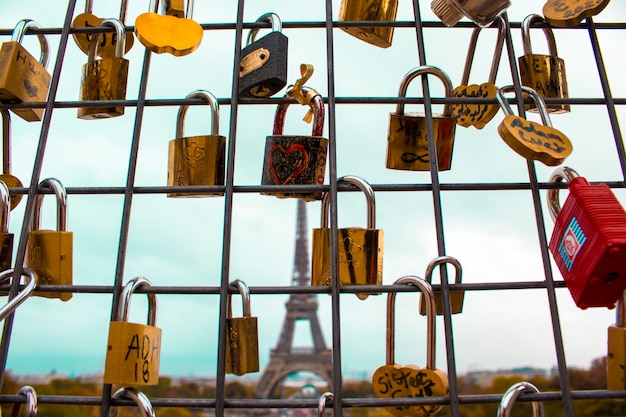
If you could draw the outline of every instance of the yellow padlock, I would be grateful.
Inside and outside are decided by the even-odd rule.
[[[231,294],[228,295],[228,316],[226,320],[226,330],[227,334],[226,341],[225,359],[226,363],[225,370],[226,374],[234,374],[240,376],[245,374],[259,371],[258,334],[258,330],[257,317],[251,316],[250,299],[249,287],[242,280],[236,280],[231,283],[231,287],[236,287],[242,296],[243,317],[232,317],[232,311]]]
[[[432,284],[432,276],[435,267],[442,264],[449,263],[454,266],[456,271],[455,284],[460,284],[462,277],[462,268],[460,263],[456,258],[449,256],[442,256],[434,259],[428,264],[425,275],[426,281],[430,284]],[[450,297],[450,302],[451,314],[457,314],[462,312],[465,292],[460,290],[449,291]],[[438,291],[434,292],[437,315],[443,315],[442,291]],[[424,293],[421,293],[420,300],[420,315],[426,315],[426,303]]]

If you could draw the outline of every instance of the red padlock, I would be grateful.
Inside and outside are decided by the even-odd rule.
[[[549,244],[549,248],[577,306],[582,309],[589,307],[604,307],[613,308],[626,288],[626,213],[610,189],[606,184],[591,185],[585,178],[581,177],[572,168],[562,167],[553,172],[550,182],[568,181],[569,194],[561,210],[557,189],[548,189],[548,200],[549,210],[555,225]]]

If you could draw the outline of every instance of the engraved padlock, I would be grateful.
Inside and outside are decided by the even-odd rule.
[[[342,0],[340,5],[338,21],[343,22],[392,22],[396,20],[398,4],[398,0]],[[361,27],[340,27],[340,29],[357,38],[373,45],[383,48],[387,48],[391,46],[393,38],[394,27],[389,25],[382,25],[371,27],[364,25]]]
[[[617,300],[616,317],[616,322],[608,328],[607,345],[607,390],[617,390],[621,391],[626,389],[626,293],[623,293],[621,298]]]
[[[168,167],[167,186],[211,186],[224,185],[225,177],[226,138],[219,135],[219,104],[214,95],[204,90],[196,90],[186,96],[186,99],[201,98],[209,105],[211,113],[211,135],[184,136],[184,128],[185,118],[189,105],[182,105],[179,109],[177,117],[176,134],[176,139],[170,141],[168,149]],[[166,197],[195,197],[224,195],[224,192],[169,192]]]
[[[27,278],[24,282],[24,288],[13,298],[0,308],[0,321],[2,321],[27,299],[33,292],[37,284],[37,278],[34,272],[26,268],[22,268],[21,276]],[[7,269],[7,270],[0,272],[0,285],[11,284],[14,273],[14,269]]]
[[[513,114],[511,107],[504,96],[505,92],[515,91],[514,86],[510,85],[499,88],[497,95],[497,99],[504,113],[505,117],[498,127],[498,133],[508,146],[526,159],[537,160],[548,166],[555,166],[561,164],[571,153],[573,149],[572,143],[564,133],[552,127],[551,121],[543,100],[539,94],[531,88],[522,86],[521,90],[534,100],[539,110],[543,125]]]
[[[129,61],[123,58],[124,50],[124,42],[117,42],[115,57],[95,59],[96,51],[100,34],[94,34],[90,46],[87,63],[83,65],[81,74],[80,99],[84,101],[96,101],[125,100],[129,65]],[[85,119],[99,119],[124,115],[125,105],[113,105],[108,107],[78,107],[78,118]],[[104,19],[100,25],[114,27],[118,39],[123,39],[124,27],[118,19]]]
[[[404,276],[395,281],[393,285],[411,285],[416,287],[425,295],[427,316],[426,363],[426,367],[421,368],[416,365],[401,365],[395,362],[395,292],[389,292],[387,300],[386,325],[386,364],[378,368],[372,376],[372,388],[375,396],[379,398],[436,397],[445,397],[448,393],[448,377],[442,370],[436,368],[436,339],[435,335],[436,315],[436,310],[433,292],[430,284],[421,278],[414,276]],[[397,405],[385,407],[389,412],[397,417],[419,417],[432,416],[442,409],[444,405],[425,405],[415,406]]]
[[[427,122],[424,112],[404,113],[404,103],[397,103],[396,113],[390,113],[389,129],[386,158],[386,167],[390,169],[417,171],[430,171],[430,160],[428,151]],[[438,170],[450,170],[456,128],[457,118],[452,115],[451,104],[445,104],[443,114],[432,114],[432,121],[434,137],[437,152]],[[404,77],[400,86],[398,96],[402,98],[406,97],[407,88],[410,82],[417,77],[429,74],[434,75],[441,80],[444,85],[446,97],[450,97],[452,90],[452,84],[447,74],[439,68],[430,66],[421,66],[409,71]]]
[[[510,0],[433,0],[431,4],[431,8],[435,15],[447,26],[452,27],[464,16],[480,26],[484,27],[488,26],[500,16],[511,4]]]
[[[259,28],[254,28],[248,33],[246,45],[241,52],[239,91],[240,97],[260,98],[272,96],[282,89],[287,84],[287,71],[288,39],[282,32],[282,22],[277,14],[269,12],[264,14],[257,19],[255,23],[267,22],[271,24],[272,31],[259,39],[255,39]]]
[[[546,20],[551,26],[558,27],[570,27],[578,25],[584,19],[597,15],[609,4],[610,0],[547,0],[543,7],[542,12]]]
[[[460,262],[455,258],[451,256],[441,256],[432,260],[428,265],[425,274],[425,278],[428,283],[432,285],[432,278],[433,272],[436,267],[446,263],[453,265],[455,269],[455,284],[460,284],[462,279],[462,268]],[[462,290],[450,290],[450,306],[451,314],[457,314],[462,312],[465,292]],[[443,315],[442,291],[441,290],[434,293],[437,315]],[[426,302],[424,293],[421,293],[420,298],[420,315],[426,315]]]
[[[549,244],[550,251],[577,306],[583,309],[590,307],[612,307],[621,298],[626,287],[626,224],[626,212],[609,187],[605,184],[591,184],[569,167],[562,167],[555,170],[550,178],[550,182],[568,181],[569,194],[561,210],[558,189],[549,189],[547,193],[549,211],[555,224]]]
[[[240,376],[245,374],[259,371],[258,330],[257,317],[251,316],[250,293],[246,283],[240,280],[236,280],[230,283],[230,286],[241,294],[243,315],[242,317],[232,317],[232,310],[231,293],[228,294],[228,316],[226,320],[225,372],[228,374],[234,374]]]
[[[9,192],[8,188],[4,182],[0,179],[0,272],[11,268],[12,262],[12,257],[14,238],[14,234],[9,232],[9,219],[10,207]]]
[[[142,392],[133,387],[122,387],[115,392],[112,396],[112,400],[121,399],[125,399],[132,400],[138,407],[142,417],[155,417],[155,413],[153,407],[149,398]],[[119,417],[119,407],[112,407],[110,412],[109,417]]]
[[[540,393],[537,387],[530,383],[522,381],[513,385],[504,393],[498,408],[497,417],[512,417],[512,408],[516,400],[524,393]],[[532,401],[533,417],[544,417],[545,413],[543,403],[536,401]]]
[[[25,398],[25,417],[36,417],[37,415],[38,402],[37,395],[35,389],[31,386],[27,385],[22,387],[18,390],[17,395],[24,396]],[[20,417],[22,414],[21,410],[22,406],[22,403],[15,403],[12,408],[11,417]]]
[[[0,181],[4,182],[8,188],[20,188],[24,186],[18,178],[11,174],[11,125],[10,114],[7,109],[0,109],[0,113],[2,116],[2,124],[3,122],[2,135],[3,140],[2,147],[2,174],[0,174]],[[10,210],[13,210],[20,202],[23,196],[22,194],[13,193],[10,197]]]
[[[303,93],[312,97],[309,104],[314,114],[311,136],[297,135],[284,135],[283,131],[288,103],[282,103],[278,105],[275,115],[273,130],[273,135],[266,138],[261,185],[320,185],[324,183],[328,146],[328,139],[323,137],[324,119],[324,103],[322,97],[313,89],[306,87],[302,87]],[[322,196],[322,192],[294,192],[263,192],[262,195],[272,195],[280,198],[285,197],[298,198],[307,201],[319,200]],[[293,90],[289,89],[284,97],[293,98]]]
[[[477,44],[477,41],[482,28],[478,27],[474,28],[469,44],[464,70],[462,77],[461,84],[453,90],[451,94],[454,97],[467,98],[476,98],[495,99],[498,88],[495,84],[502,51],[506,33],[505,23],[502,17],[498,17],[496,20],[498,27],[498,35],[489,75],[487,82],[479,85],[475,84],[469,85],[469,77]],[[496,115],[500,108],[498,104],[458,104],[452,103],[451,112],[453,116],[457,117],[457,124],[463,127],[473,126],[477,129],[482,129]]]
[[[340,283],[346,285],[382,285],[384,231],[376,228],[376,211],[374,191],[364,179],[354,176],[345,176],[338,179],[337,183],[349,183],[358,187],[365,195],[367,206],[367,227],[338,228],[337,233],[338,267],[338,278]],[[322,201],[321,220],[321,227],[312,230],[312,262],[311,285],[318,286],[331,285],[331,253],[330,248],[331,230],[329,226],[330,193],[325,193]],[[370,295],[379,294],[378,292],[360,292],[356,294],[359,299],[364,300]]]
[[[531,44],[530,31],[532,23],[541,23],[546,24],[544,19],[540,15],[531,14],[522,21],[522,32],[524,55],[518,58],[520,77],[522,85],[534,89],[542,98],[557,99],[569,98],[564,61],[558,57],[556,42],[552,29],[546,26],[542,28],[547,40],[549,54],[547,55],[533,53]],[[547,104],[547,110],[552,113],[562,113],[570,111],[570,104]],[[527,111],[539,111],[535,102],[524,105]]]
[[[41,54],[38,62],[21,44],[24,35],[29,28],[40,28],[39,24],[29,19],[24,19],[19,21],[13,31],[11,41],[3,43],[0,52],[0,102],[9,104],[27,102],[45,102],[47,98],[51,77],[46,68],[48,60],[48,41],[44,34],[37,33],[41,49]],[[10,108],[14,113],[27,121],[41,121],[44,108]]]
[[[57,230],[40,230],[41,210],[44,194],[40,194],[36,197],[24,261],[24,265],[34,271],[38,278],[38,283],[44,285],[73,285],[73,232],[67,231],[67,196],[66,191],[60,181],[54,178],[47,178],[40,182],[39,188],[47,187],[52,189],[56,197],[57,203]],[[74,294],[65,292],[38,292],[34,295],[50,298],[59,298],[63,301],[68,301]]]
[[[130,303],[133,294],[139,287],[150,287],[151,283],[148,279],[141,277],[135,277],[124,286],[120,299],[119,306],[115,320],[110,322],[104,374],[104,384],[158,385],[159,377],[161,341],[162,330],[156,326],[157,308],[157,299],[155,293],[147,293],[149,307],[148,312],[147,325],[128,322]]]
[[[326,417],[326,408],[328,404],[328,401],[332,401],[334,398],[334,394],[331,392],[324,392],[320,397],[318,401],[318,405],[317,416],[320,417]]]

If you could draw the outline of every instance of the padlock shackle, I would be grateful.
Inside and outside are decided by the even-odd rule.
[[[573,169],[566,166],[556,168],[553,172],[550,178],[549,182],[555,183],[560,182],[564,180],[570,182],[575,178],[579,177],[579,174]],[[547,189],[547,195],[548,207],[552,220],[556,222],[556,219],[561,210],[561,205],[559,199],[559,189]]]
[[[524,53],[526,55],[533,54],[532,49],[530,35],[530,30],[532,23],[540,23],[546,26],[542,28],[547,40],[549,55],[554,57],[558,57],[556,42],[553,32],[544,18],[537,14],[530,14],[522,21],[522,37]]]
[[[313,110],[312,136],[322,137],[323,133],[325,112],[323,99],[319,93],[315,89],[305,86],[304,85],[301,89],[305,96],[313,95],[309,103],[309,107]],[[289,103],[282,103],[277,106],[274,120],[273,131],[273,135],[283,135],[286,113]],[[290,86],[285,93],[284,98],[293,98],[293,86]]]
[[[499,66],[504,43],[506,32],[505,23],[501,15],[495,21],[498,27],[498,35],[496,45],[489,75],[488,82],[495,85],[495,83]],[[465,86],[469,85],[469,78],[479,35],[483,27],[477,26],[473,31],[469,42],[468,51],[466,58],[464,70],[462,77],[461,84]]]
[[[12,299],[6,304],[0,308],[0,321],[4,320],[9,315],[29,297],[36,287],[37,277],[35,272],[27,268],[22,268],[21,276],[27,278],[26,286]],[[7,269],[7,270],[0,272],[0,286],[11,282],[14,273],[14,269]]]
[[[426,368],[432,370],[436,369],[435,350],[436,346],[435,331],[436,305],[432,288],[430,284],[425,280],[416,276],[404,276],[395,281],[393,285],[414,285],[423,293],[426,304],[427,330],[427,351]],[[389,292],[387,302],[386,326],[387,330],[386,335],[386,361],[387,365],[391,365],[395,364],[395,304],[396,292]]]
[[[143,286],[148,287],[152,286],[151,282],[146,278],[142,277],[135,277],[127,282],[127,283],[123,288],[119,305],[117,317],[117,321],[127,322],[129,314],[131,298],[134,292],[139,288]],[[148,326],[156,326],[157,312],[157,301],[156,294],[152,293],[147,293],[148,301],[148,309],[147,322]]]
[[[117,40],[115,46],[115,58],[123,58],[125,51],[125,26],[117,19],[109,18],[101,21],[100,27],[109,26],[114,28]],[[93,63],[95,59],[97,49],[100,37],[103,33],[94,33],[90,42],[88,53],[88,63]]]
[[[255,23],[261,23],[266,22],[271,24],[272,32],[282,32],[282,22],[280,18],[275,12],[269,12],[262,15],[257,19]],[[249,31],[246,42],[246,46],[251,45],[255,40],[258,32],[261,28],[254,28]]]
[[[431,261],[427,266],[425,274],[425,278],[428,283],[432,284],[432,277],[434,269],[438,266],[443,264],[448,263],[454,266],[456,271],[455,278],[455,284],[460,284],[462,279],[462,267],[460,263],[457,258],[450,256],[439,256]]]
[[[11,157],[10,153],[11,147],[11,123],[10,114],[8,109],[0,109],[0,113],[2,117],[2,150],[3,154],[2,161],[2,174],[11,174]]]
[[[360,177],[351,175],[349,176],[340,177],[337,181],[337,183],[349,183],[354,185],[360,189],[365,194],[367,205],[367,229],[376,229],[376,210],[375,195],[373,190],[369,183]],[[330,192],[325,192],[322,199],[321,220],[321,228],[329,228]]]
[[[200,98],[209,104],[211,112],[211,136],[219,136],[219,106],[217,98],[211,93],[205,90],[195,90],[186,96],[185,100],[196,98]],[[179,109],[177,117],[176,134],[176,139],[184,138],[184,124],[186,115],[189,105],[182,105]]]
[[[67,194],[65,188],[57,178],[46,178],[39,183],[39,188],[43,188],[47,187],[53,189],[57,202],[57,231],[66,231],[67,225]],[[41,221],[41,208],[44,196],[44,194],[38,194],[35,201],[33,217],[31,223],[31,230],[39,230]]]
[[[248,287],[246,283],[242,280],[236,279],[229,284],[229,288],[233,290],[233,291],[237,290],[241,294],[242,298],[242,303],[243,317],[251,317],[251,311],[250,292]],[[232,305],[230,292],[227,299],[228,307],[228,318],[232,318]]]
[[[528,93],[533,100],[542,120],[543,126],[552,127],[551,120],[544,100],[534,89],[524,86],[520,86],[522,92]],[[502,87],[497,90],[496,97],[505,116],[512,115],[514,114],[507,100],[503,94],[507,92],[515,92],[515,87],[512,85],[508,85]]]
[[[536,393],[540,393],[539,389],[534,385],[528,382],[518,382],[510,387],[504,394],[501,400],[497,413],[497,417],[511,417],[511,411],[515,402],[520,395],[525,392]],[[542,402],[532,401],[533,415],[535,417],[544,417],[545,413],[543,404]]]
[[[444,71],[437,67],[427,65],[414,68],[405,75],[400,85],[398,95],[399,98],[405,98],[409,83],[418,76],[430,74],[435,76],[440,79],[444,86],[445,90],[445,97],[450,97],[453,89],[452,83],[449,76]],[[444,104],[444,110],[442,114],[444,116],[451,116],[452,112],[452,103]],[[404,103],[399,102],[396,107],[396,113],[399,115],[404,115]]]
[[[40,25],[33,20],[29,19],[23,19],[18,22],[13,31],[11,41],[14,42],[21,43],[25,34],[29,28],[34,28],[39,29]],[[46,36],[42,33],[38,33],[37,36],[40,44],[41,52],[39,62],[45,69],[47,67],[49,55],[49,45]]]
[[[141,413],[142,417],[155,417],[155,413],[150,400],[144,393],[132,387],[124,387],[117,390],[112,396],[112,400],[121,399],[129,399],[136,403]],[[110,417],[117,417],[119,414],[119,407],[112,407],[110,410]]]
[[[318,408],[317,413],[318,417],[325,417],[326,415],[326,408],[328,404],[327,403],[329,400],[332,401],[334,400],[334,394],[331,392],[324,392],[320,397],[318,401]]]
[[[26,417],[36,417],[38,404],[36,390],[31,386],[27,385],[22,387],[18,390],[17,395],[21,395],[26,397],[25,401],[26,413]],[[21,409],[22,403],[15,403],[12,408],[11,417],[21,417]]]
[[[1,179],[0,181],[0,232],[5,234],[9,232],[9,224],[10,202],[10,195],[9,190],[7,186]]]

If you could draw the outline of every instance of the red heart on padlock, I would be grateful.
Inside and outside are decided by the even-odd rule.
[[[273,145],[270,151],[269,162],[270,169],[275,183],[279,185],[286,185],[291,183],[308,166],[309,160],[309,156],[305,147],[301,144],[293,144],[286,150],[282,145]],[[291,172],[286,179],[282,180],[281,177],[285,178],[283,174]],[[278,159],[275,165],[275,156],[276,154]],[[275,169],[278,165],[279,169]],[[299,153],[301,156],[297,157]],[[293,154],[291,158],[289,156]]]

